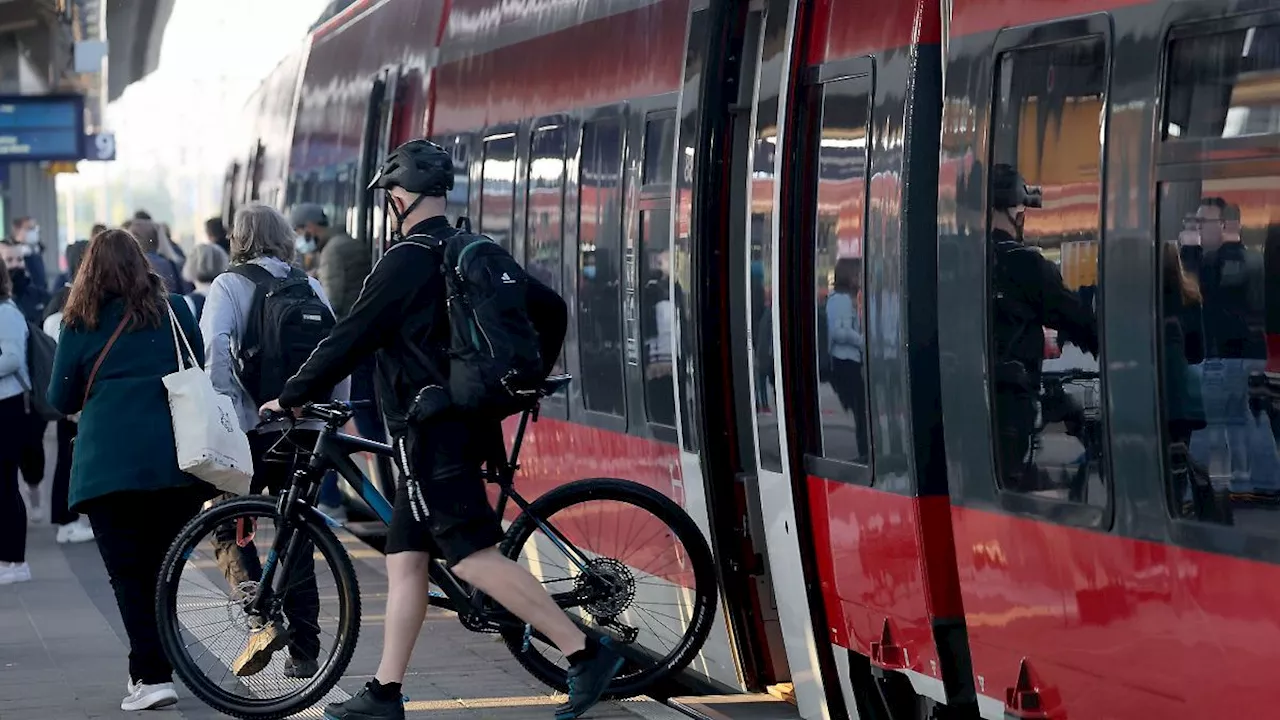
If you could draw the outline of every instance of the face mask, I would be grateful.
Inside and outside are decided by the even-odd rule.
[[[295,250],[299,253],[304,255],[309,254],[314,252],[316,248],[316,244],[314,239],[304,234],[300,234],[295,237]]]
[[[31,245],[35,245],[39,243],[39,227],[33,227],[28,229],[25,236],[25,242]]]
[[[597,267],[593,265],[583,267],[582,272],[584,278],[590,280],[595,280]]]

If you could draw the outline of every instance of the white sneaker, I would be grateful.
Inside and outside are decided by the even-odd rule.
[[[41,523],[44,519],[44,513],[39,486],[33,486],[27,485],[28,492],[26,493],[28,517],[29,523]]]
[[[56,538],[56,542],[60,544],[89,542],[94,540],[95,536],[90,526],[78,521],[58,526]]]
[[[6,563],[0,564],[0,585],[7,585],[17,583],[31,581],[31,572],[28,563]]]
[[[173,683],[146,684],[138,683],[134,685],[131,681],[130,686],[132,692],[121,701],[121,709],[125,711],[132,711],[161,708],[175,704],[178,699]]]

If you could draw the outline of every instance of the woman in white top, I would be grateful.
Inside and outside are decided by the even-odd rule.
[[[863,373],[865,339],[857,299],[861,285],[861,260],[856,258],[842,258],[836,262],[832,292],[827,300],[826,313],[832,384],[843,409],[855,417],[857,427],[858,459],[867,459],[868,445],[866,388]]]
[[[12,300],[12,285],[8,273],[0,272],[0,427],[8,430],[25,426],[29,408],[25,390],[31,386],[26,358],[28,333],[25,317]],[[30,580],[30,570],[25,560],[27,521],[26,508],[19,490],[20,445],[0,435],[0,586]]]

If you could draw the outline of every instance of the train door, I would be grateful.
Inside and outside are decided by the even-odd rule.
[[[792,516],[786,512],[791,498],[782,475],[773,381],[767,267],[772,265],[772,151],[789,57],[792,17],[789,2],[713,2],[693,3],[685,68],[685,88],[678,111],[673,214],[673,296],[676,306],[676,391],[683,476],[689,486],[703,485],[710,535],[722,561],[721,576],[729,632],[743,686],[794,699],[805,718],[832,718],[812,649],[814,644]],[[752,343],[757,337],[770,337],[769,343]]]

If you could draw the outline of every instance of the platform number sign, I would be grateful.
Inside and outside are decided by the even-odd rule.
[[[88,136],[89,141],[87,149],[88,153],[87,159],[93,161],[114,161],[116,157],[116,141],[113,133],[99,133]]]

